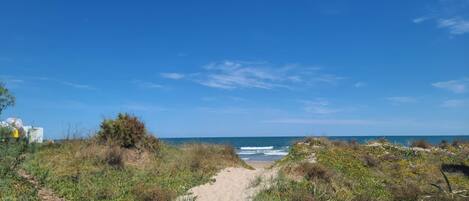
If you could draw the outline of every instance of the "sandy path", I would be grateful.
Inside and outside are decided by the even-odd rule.
[[[47,188],[40,186],[38,182],[36,181],[34,177],[30,175],[25,171],[23,169],[19,169],[18,171],[18,175],[22,177],[32,184],[37,190],[38,188],[38,197],[43,201],[64,201],[66,200],[55,195],[53,191]]]
[[[243,168],[227,168],[218,173],[214,178],[215,182],[210,183],[195,187],[190,190],[191,196],[189,197],[195,197],[197,201],[242,201],[251,200],[255,195],[259,189],[259,187],[254,185],[255,181],[259,176],[264,177],[271,177],[273,171],[265,168],[270,164],[259,163],[249,163],[253,167],[257,169],[251,170]],[[177,199],[180,200],[189,200],[187,196]]]

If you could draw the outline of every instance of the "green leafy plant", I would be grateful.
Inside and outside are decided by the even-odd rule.
[[[145,140],[146,134],[147,132],[144,123],[140,121],[137,117],[124,113],[119,113],[116,119],[107,119],[102,122],[97,137],[103,142],[116,144],[122,147],[126,148],[130,148],[135,147]]]

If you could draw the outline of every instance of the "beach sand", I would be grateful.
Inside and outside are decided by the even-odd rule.
[[[252,197],[259,191],[260,185],[257,186],[253,185],[254,181],[259,177],[266,178],[270,178],[276,174],[274,170],[268,169],[274,162],[254,161],[246,162],[256,170],[250,170],[245,168],[235,167],[226,168],[219,172],[214,178],[214,182],[195,187],[190,190],[191,195],[188,197],[195,197],[197,201],[241,201],[252,200]],[[177,200],[185,200],[186,196],[185,196]]]

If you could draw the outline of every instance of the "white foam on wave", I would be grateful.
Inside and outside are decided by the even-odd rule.
[[[239,149],[244,150],[271,150],[275,147],[271,146],[266,146],[264,147],[242,147]]]
[[[254,151],[241,151],[236,154],[243,155],[251,155],[258,154],[258,152]]]
[[[264,153],[264,155],[279,156],[284,156],[288,155],[288,152],[283,152],[279,151],[277,152],[268,152]]]

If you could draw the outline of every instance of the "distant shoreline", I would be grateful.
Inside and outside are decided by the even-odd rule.
[[[284,137],[293,138],[316,137],[447,137],[445,136],[452,137],[460,137],[458,136],[464,137],[468,136],[469,138],[469,134],[449,134],[447,135],[438,134],[434,135],[316,135],[294,136],[201,136],[191,137],[187,136],[181,137],[159,137],[159,139],[184,139],[189,138],[193,139],[202,138],[286,138]]]

